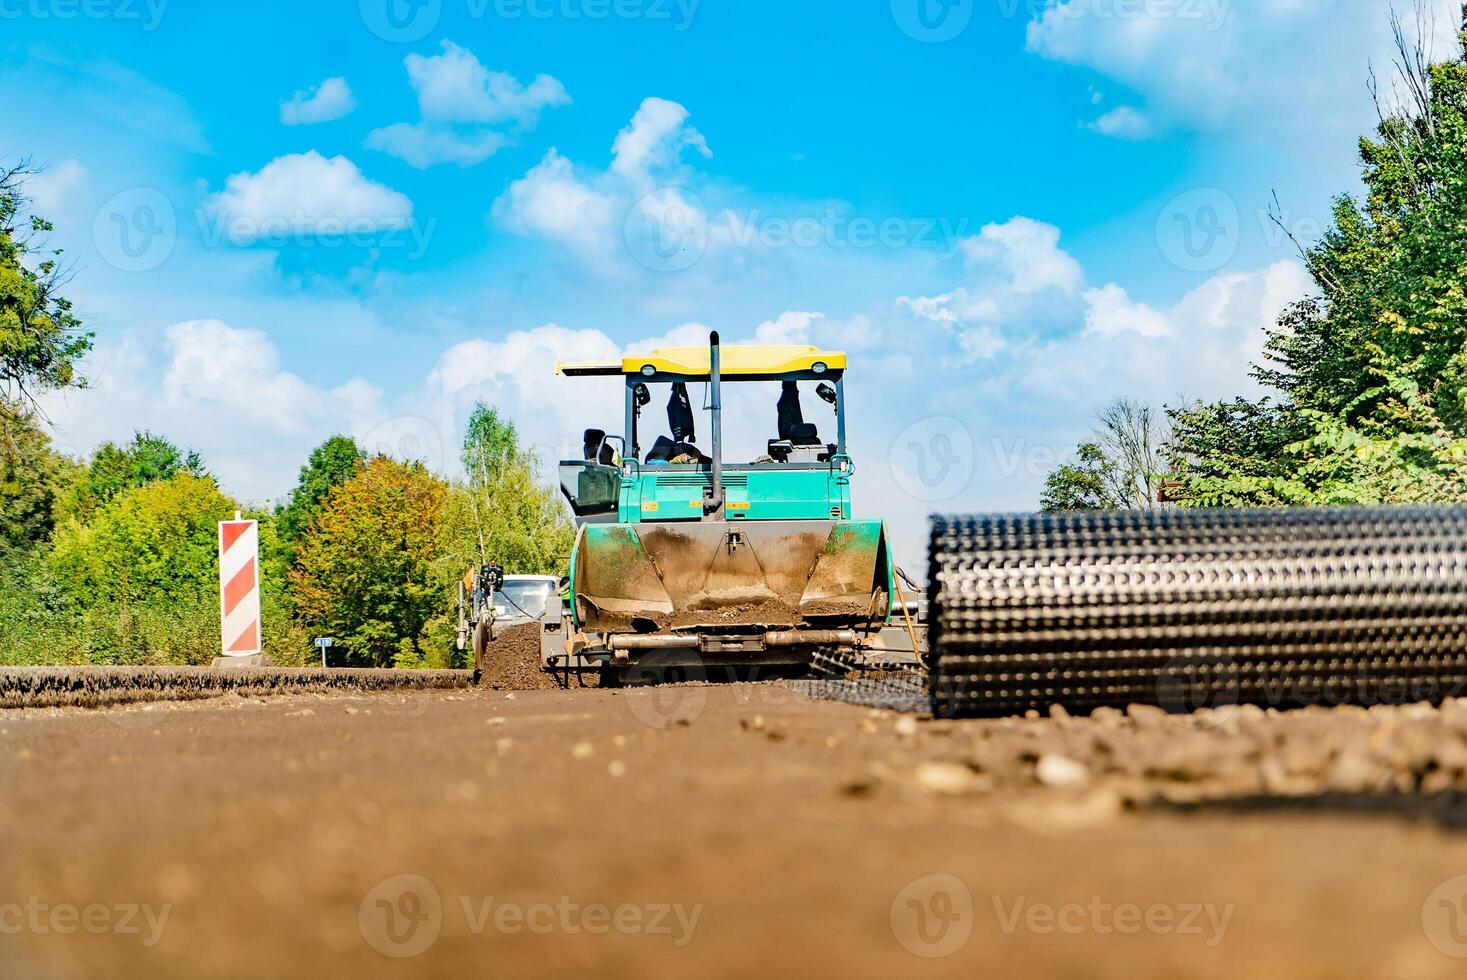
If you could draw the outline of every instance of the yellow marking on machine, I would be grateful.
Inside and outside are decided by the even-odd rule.
[[[731,345],[722,348],[720,371],[723,376],[773,376],[805,372],[820,373],[822,364],[824,371],[843,372],[847,365],[847,355],[841,351],[826,350],[806,345]],[[649,368],[653,374],[673,375],[691,380],[707,380],[711,372],[710,351],[707,347],[659,348],[645,354],[633,354],[619,360],[571,362],[557,362],[556,373],[567,376],[587,376],[644,375]]]

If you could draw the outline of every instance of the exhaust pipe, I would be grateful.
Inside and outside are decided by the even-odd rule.
[[[711,492],[704,504],[705,520],[718,521],[724,519],[726,503],[722,478],[722,428],[720,340],[718,332],[714,331],[710,336],[710,404],[711,426],[712,478]]]

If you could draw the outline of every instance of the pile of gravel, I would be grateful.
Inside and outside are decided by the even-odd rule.
[[[1188,806],[1230,801],[1271,801],[1334,797],[1363,801],[1404,797],[1467,800],[1467,700],[1452,699],[1437,708],[1429,705],[1316,707],[1284,712],[1247,705],[1204,710],[1188,715],[1169,715],[1154,706],[1133,705],[1124,712],[1103,707],[1087,717],[1073,717],[1056,708],[1050,716],[971,722],[933,722],[939,766],[968,774],[964,780],[948,780],[965,791],[1009,793],[1030,790],[1100,790],[1131,806],[1158,804]]]

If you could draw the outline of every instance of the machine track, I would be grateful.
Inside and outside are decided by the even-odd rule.
[[[1145,702],[1177,712],[1244,702],[1272,706],[1435,702],[1467,692],[1467,507],[1381,507],[1344,509],[1171,511],[935,518],[930,539],[930,601],[933,711],[939,716],[1006,715],[1058,705],[1075,712]]]

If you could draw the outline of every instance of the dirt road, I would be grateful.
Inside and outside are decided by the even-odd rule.
[[[0,713],[0,976],[23,977],[752,975],[1214,977],[1456,976],[1466,969],[1467,935],[1456,918],[1467,888],[1467,839],[1448,749],[1466,712],[1223,717],[1185,723],[1155,717],[940,723],[799,698],[780,685],[621,691],[451,692],[220,700],[89,712],[75,709]],[[1340,750],[1324,770],[1309,748],[1336,740],[1357,747],[1355,768],[1339,772]],[[1372,765],[1398,756],[1402,770],[1423,769],[1403,796]],[[1155,761],[1191,741],[1182,769]]]

